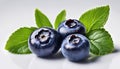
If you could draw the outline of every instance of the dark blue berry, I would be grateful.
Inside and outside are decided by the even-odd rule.
[[[88,39],[84,36],[80,34],[70,34],[72,35],[68,35],[63,41],[61,49],[62,53],[64,56],[65,57],[69,59],[71,61],[79,61],[88,57],[89,53],[89,47],[90,45]]]
[[[31,52],[36,54],[37,56],[42,57],[47,57],[52,55],[56,53],[59,49],[61,45],[61,40],[62,42],[61,36],[58,32],[53,29],[45,27],[38,29],[33,32],[30,37],[28,41],[29,49],[30,47]]]
[[[59,25],[58,29],[58,33],[59,31],[62,35],[64,39],[67,35],[72,34],[78,33],[79,34],[83,34],[84,35],[86,30],[85,29],[85,28],[81,22],[75,19],[69,19],[64,21]]]

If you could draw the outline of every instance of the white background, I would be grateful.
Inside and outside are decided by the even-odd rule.
[[[0,0],[0,68],[3,69],[9,69],[7,68],[14,69],[38,69],[42,68],[47,69],[89,69],[118,69],[120,68],[119,64],[120,60],[120,32],[119,28],[120,24],[120,1],[118,0]],[[106,25],[105,26],[106,30],[110,33],[113,39],[115,48],[116,48],[116,52],[115,52],[111,54],[96,58],[90,61],[86,62],[76,63],[70,62],[66,59],[61,56],[58,57],[54,59],[43,59],[39,58],[32,54],[30,55],[16,55],[9,53],[6,51],[4,49],[6,42],[11,33],[13,32],[17,29],[25,26],[27,27],[36,26],[35,23],[34,12],[35,8],[37,8],[39,9],[47,15],[52,23],[54,23],[54,20],[56,16],[61,10],[65,9],[67,12],[67,19],[72,18],[79,19],[79,18],[81,14],[89,9],[99,6],[103,6],[104,5],[110,5],[110,15]]]

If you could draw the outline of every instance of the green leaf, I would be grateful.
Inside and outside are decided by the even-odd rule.
[[[57,29],[60,23],[66,19],[66,12],[67,11],[63,10],[57,15],[54,25],[55,29]]]
[[[27,54],[31,53],[28,47],[28,39],[30,35],[36,28],[32,27],[30,28],[25,27],[21,28],[14,32],[9,38],[6,44],[5,49],[12,53],[19,54]]]
[[[87,33],[92,30],[97,29],[104,27],[105,24],[107,20],[109,15],[109,11],[110,9],[108,5],[106,6],[99,7],[89,10],[82,15],[79,20],[83,23],[87,30]]]
[[[106,29],[96,29],[98,30],[93,30],[88,33],[87,36],[90,41],[90,52],[95,55],[99,55],[98,56],[107,54],[111,53],[114,49],[113,43],[112,39],[110,35],[107,31],[104,30]]]
[[[52,29],[52,26],[49,20],[46,15],[41,12],[40,10],[36,9],[35,12],[35,17],[36,23],[39,28],[42,27],[51,27]]]

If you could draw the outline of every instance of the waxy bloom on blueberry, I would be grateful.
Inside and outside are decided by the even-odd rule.
[[[89,53],[89,49],[90,45],[88,39],[84,36],[80,34],[73,34],[69,35],[63,40],[62,45],[62,49],[61,47],[62,53],[64,56],[65,57],[69,59],[71,61],[79,61],[86,58],[87,56],[88,58]]]
[[[37,56],[44,57],[50,56],[56,53],[59,49],[60,48],[62,39],[60,34],[56,31],[53,29],[44,27],[39,29],[38,29],[33,32],[30,37],[28,41],[29,47],[32,53],[35,53]]]
[[[64,39],[67,35],[72,34],[78,33],[79,34],[83,34],[84,35],[86,30],[85,29],[85,28],[81,22],[75,19],[69,19],[64,21],[59,25],[58,29],[58,33],[59,31],[62,35]]]

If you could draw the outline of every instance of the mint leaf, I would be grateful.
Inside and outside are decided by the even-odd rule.
[[[28,48],[28,39],[30,35],[36,28],[32,27],[30,28],[24,27],[22,28],[21,28],[14,32],[9,38],[6,44],[5,49],[12,53],[19,54],[27,54],[31,53],[29,49]]]
[[[102,28],[105,24],[108,18],[109,12],[110,9],[108,5],[106,6],[98,7],[90,10],[86,12],[81,16],[79,20],[83,23],[87,30],[87,33],[92,30]]]
[[[88,33],[87,36],[90,41],[90,52],[95,55],[99,55],[98,56],[107,54],[111,53],[114,49],[113,42],[111,37],[109,33],[103,29],[96,29],[98,30],[93,30]]]
[[[63,10],[57,15],[54,25],[55,29],[57,29],[60,23],[66,19],[66,12],[67,11]]]
[[[51,27],[52,29],[52,26],[49,20],[46,15],[41,12],[40,10],[36,9],[35,12],[35,17],[36,23],[39,28],[42,27]]]

